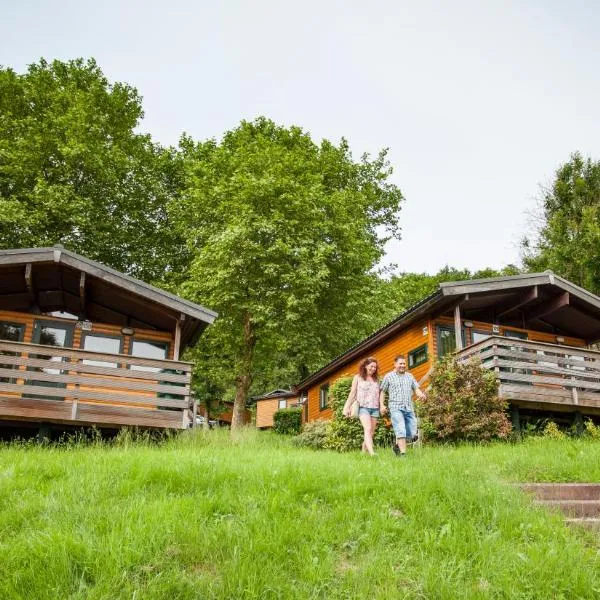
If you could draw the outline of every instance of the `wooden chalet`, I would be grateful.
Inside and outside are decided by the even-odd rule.
[[[181,352],[194,342],[217,315],[212,311],[59,247],[0,251],[0,425],[30,426],[48,424],[117,428],[126,425],[154,428],[184,429],[193,424],[194,409],[190,403],[191,364],[180,360]]]
[[[406,356],[409,370],[425,388],[435,360],[453,351],[461,361],[478,356],[484,367],[493,370],[500,383],[499,393],[510,404],[514,427],[518,428],[521,418],[550,413],[567,420],[581,420],[581,415],[600,415],[600,353],[591,346],[600,339],[600,298],[593,294],[550,272],[543,273],[443,283],[438,290],[301,382],[295,389],[305,407],[304,420],[331,419],[331,411],[327,404],[329,387],[339,376],[356,374],[359,361],[370,355],[379,359],[380,376],[393,369],[394,357],[400,353]]]
[[[265,429],[273,427],[273,418],[276,411],[280,409],[290,408],[294,406],[298,406],[298,394],[289,390],[281,389],[277,389],[263,395],[254,397],[251,399],[256,402],[256,428]]]

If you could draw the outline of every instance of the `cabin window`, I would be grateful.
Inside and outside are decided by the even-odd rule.
[[[455,330],[453,327],[445,326],[437,326],[437,353],[440,358],[456,350],[456,341]],[[463,327],[461,331],[463,346],[465,346],[465,331]]]
[[[167,359],[168,353],[169,343],[144,340],[140,340],[132,339],[130,346],[130,355],[135,357],[157,359]],[[160,372],[162,369],[158,367],[144,366],[131,365],[130,369],[135,370],[153,372]]]
[[[488,338],[491,337],[492,333],[484,331],[472,330],[471,333],[471,344],[475,344]]]
[[[416,367],[428,361],[428,345],[424,344],[408,353],[408,368],[411,369]]]
[[[319,409],[322,410],[326,409],[328,406],[329,385],[328,383],[321,386],[319,392]]]
[[[504,337],[506,337],[516,339],[527,340],[528,336],[527,332],[516,331],[512,330],[504,330],[504,334],[503,332]]]
[[[53,321],[39,320],[35,320],[32,338],[32,343],[50,347],[71,348],[73,343],[74,329],[74,324]],[[67,358],[54,354],[30,354],[31,358],[46,360],[57,364],[67,362]],[[62,381],[54,381],[34,380],[29,382],[29,385],[45,387],[66,388],[66,383]],[[66,375],[67,371],[58,368],[42,367],[29,367],[28,370],[35,371],[49,375]],[[57,393],[56,396],[64,400],[64,396]],[[24,397],[46,397],[44,396],[38,396],[28,395]],[[44,393],[48,395],[49,391]]]
[[[280,399],[278,403],[278,407],[279,409],[283,409],[287,408],[287,401],[284,399]]]
[[[114,336],[84,332],[82,335],[81,348],[87,351],[110,354],[118,354],[122,352],[123,344],[122,338],[118,336]],[[117,368],[118,362],[111,362],[96,360],[84,359],[83,364],[105,367],[110,367]]]
[[[24,325],[13,323],[0,321],[0,340],[12,342],[22,342],[24,335]],[[0,350],[0,356],[18,356],[18,353],[10,351]],[[0,383],[14,383],[16,380],[6,377],[0,377]],[[13,369],[17,368],[17,365],[3,364],[0,363],[0,369]]]

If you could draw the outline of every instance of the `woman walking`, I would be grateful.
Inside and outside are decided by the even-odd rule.
[[[384,404],[380,402],[380,390],[378,378],[378,364],[376,358],[370,357],[363,360],[359,366],[359,373],[353,379],[351,390],[343,410],[343,416],[350,417],[350,407],[356,397],[359,407],[359,419],[363,427],[364,439],[362,446],[362,451],[374,456],[373,439],[379,417],[385,413],[386,409]]]

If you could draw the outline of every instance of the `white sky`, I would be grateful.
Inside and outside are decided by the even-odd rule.
[[[526,211],[533,208],[540,184],[549,183],[556,168],[575,150],[600,160],[600,4],[594,0],[472,0],[347,0],[333,1],[233,0],[218,2],[186,0],[108,0],[2,1],[0,5],[0,63],[21,72],[38,59],[94,57],[110,81],[124,81],[136,87],[142,95],[146,116],[141,128],[162,144],[175,144],[184,130],[198,140],[218,136],[243,120],[265,115],[284,125],[299,124],[317,140],[347,138],[356,156],[389,146],[395,181],[407,197],[400,217],[404,240],[389,245],[388,258],[402,270],[435,272],[444,265],[476,269],[519,261],[518,241],[526,227]]]

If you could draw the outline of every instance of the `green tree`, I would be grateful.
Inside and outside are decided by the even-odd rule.
[[[556,172],[555,179],[551,186],[544,190],[537,216],[539,225],[534,235],[523,240],[522,248],[526,267],[534,271],[550,269],[594,293],[600,293],[600,162],[594,162],[589,158],[585,159],[578,153],[574,153],[568,162],[560,166]]]
[[[143,115],[140,97],[135,89],[123,83],[109,83],[93,60],[77,60],[67,62],[42,60],[30,66],[24,75],[7,68],[0,68],[0,247],[31,247],[52,245],[59,242],[68,248],[121,270],[150,281],[161,278],[166,269],[175,270],[184,249],[175,239],[167,222],[166,201],[176,196],[181,184],[181,165],[176,151],[161,148],[147,136],[135,132]]]
[[[345,140],[338,147],[324,140],[319,146],[298,127],[283,128],[262,117],[226,133],[221,142],[213,140],[197,144],[186,137],[181,143],[188,171],[187,192],[180,201],[170,203],[170,214],[194,255],[181,292],[216,309],[221,315],[200,342],[197,353],[211,360],[198,365],[197,374],[235,392],[233,428],[241,424],[244,406],[254,377],[269,380],[268,372],[286,372],[292,380],[345,348],[356,338],[356,325],[370,309],[369,300],[373,279],[371,271],[382,256],[387,236],[398,236],[397,218],[402,197],[399,189],[388,181],[391,171],[384,151],[373,159],[353,160]]]

